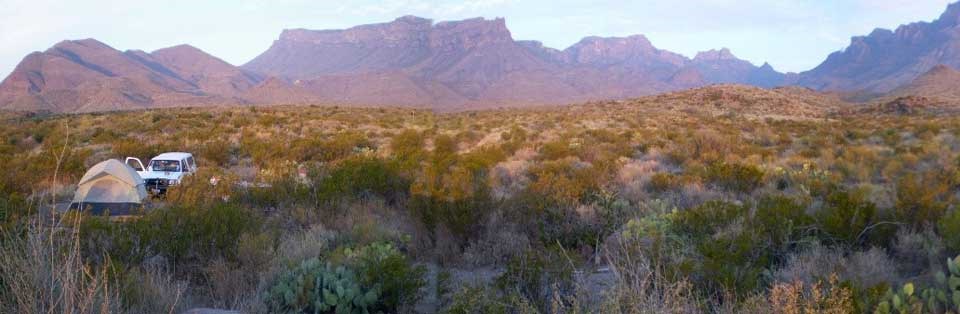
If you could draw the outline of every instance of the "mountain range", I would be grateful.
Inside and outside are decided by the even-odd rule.
[[[866,36],[853,37],[848,48],[831,54],[820,66],[802,73],[779,73],[769,63],[758,66],[736,57],[729,49],[703,51],[692,58],[658,48],[642,35],[623,37],[587,37],[562,50],[547,47],[538,41],[514,40],[503,18],[438,22],[408,15],[386,23],[363,25],[341,30],[287,29],[266,51],[244,65],[235,66],[191,46],[183,45],[147,52],[136,50],[120,51],[94,39],[62,41],[45,51],[28,54],[0,85],[0,109],[59,112],[84,112],[182,106],[321,103],[351,105],[396,105],[448,110],[477,109],[490,107],[559,104],[641,96],[710,85],[731,83],[765,87],[796,85],[863,98],[899,93],[930,92],[931,81],[950,80],[956,77],[948,72],[960,65],[960,4],[954,3],[934,22],[919,22],[899,27],[894,31],[879,29]]]

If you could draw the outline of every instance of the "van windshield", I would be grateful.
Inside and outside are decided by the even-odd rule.
[[[172,160],[152,160],[149,167],[152,171],[171,172],[180,172],[180,162]]]

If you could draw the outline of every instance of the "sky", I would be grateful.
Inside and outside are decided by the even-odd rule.
[[[563,49],[588,36],[609,36],[646,35],[655,46],[692,57],[699,51],[727,47],[738,57],[759,65],[768,62],[780,71],[800,72],[811,69],[824,60],[829,53],[846,48],[852,36],[864,35],[876,28],[892,29],[909,22],[935,20],[951,0],[609,0],[589,1],[547,0],[472,0],[456,1],[434,0],[175,0],[153,1],[123,0],[0,0],[0,74],[4,77],[30,52],[44,50],[64,39],[95,38],[119,50],[136,49],[150,51],[180,44],[190,44],[235,65],[241,65],[266,50],[286,28],[337,29],[363,24],[386,22],[404,15],[414,15],[439,21],[481,17],[490,18],[503,17],[515,40],[541,40],[546,46]]]

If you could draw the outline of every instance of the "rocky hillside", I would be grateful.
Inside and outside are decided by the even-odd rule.
[[[245,102],[236,96],[261,82],[260,76],[238,68],[190,46],[179,46],[148,53],[138,50],[120,51],[93,39],[64,41],[43,52],[29,54],[0,85],[0,109],[61,112],[86,112],[191,105],[235,104]]]

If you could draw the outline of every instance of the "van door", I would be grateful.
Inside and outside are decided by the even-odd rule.
[[[146,171],[146,170],[141,161],[141,160],[135,157],[126,157],[125,160],[125,164],[126,164],[135,170],[139,175],[143,176]]]
[[[197,165],[196,165],[194,157],[191,156],[187,158],[187,162],[189,165],[192,173],[198,171]]]

